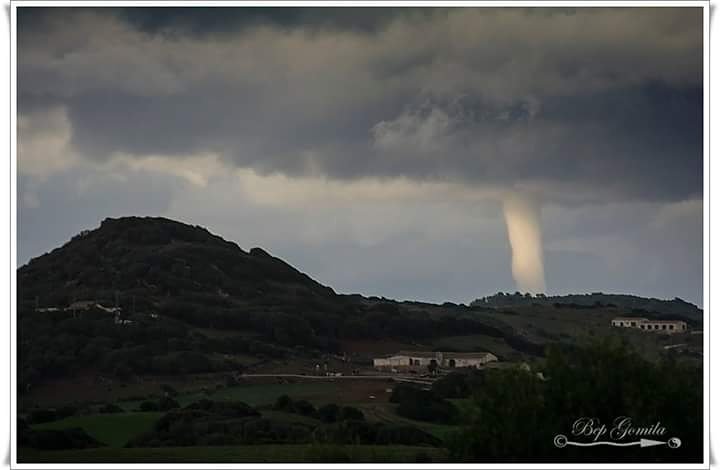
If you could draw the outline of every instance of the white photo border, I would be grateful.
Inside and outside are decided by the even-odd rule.
[[[10,448],[9,463],[12,469],[87,469],[91,468],[110,469],[138,468],[149,469],[231,469],[262,468],[295,469],[338,468],[347,469],[376,468],[411,469],[419,467],[457,469],[475,468],[480,469],[496,468],[503,469],[604,469],[608,468],[631,469],[706,469],[716,462],[711,462],[710,420],[710,351],[710,320],[711,290],[710,267],[711,263],[710,238],[711,229],[710,210],[711,197],[710,190],[711,175],[710,158],[710,30],[711,8],[718,8],[708,0],[654,1],[594,0],[587,1],[529,0],[486,0],[482,1],[464,0],[394,0],[380,1],[358,0],[336,1],[302,0],[296,1],[280,0],[276,1],[194,0],[183,1],[171,0],[100,1],[94,0],[55,1],[17,0],[9,3],[10,29],[10,80],[9,127],[10,159],[9,172],[10,268],[9,272],[10,332]],[[17,331],[16,327],[17,303],[17,122],[17,7],[147,7],[151,6],[214,7],[427,7],[572,7],[582,8],[603,7],[695,7],[703,9],[703,180],[704,184],[703,199],[703,380],[704,395],[703,404],[703,463],[691,464],[660,464],[554,463],[522,464],[518,463],[496,464],[477,463],[463,464],[326,464],[308,463],[300,464],[258,463],[214,464],[145,463],[135,464],[41,464],[17,462],[17,418],[16,359]]]

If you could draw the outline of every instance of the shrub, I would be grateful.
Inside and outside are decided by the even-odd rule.
[[[107,403],[99,408],[98,411],[100,413],[119,413],[124,411],[123,409],[116,405],[115,404]]]
[[[338,421],[340,414],[340,408],[335,404],[327,404],[317,409],[317,413],[320,420],[327,423],[330,423]]]
[[[363,421],[352,420],[350,421],[342,421],[321,426],[315,429],[313,436],[316,441],[337,444],[372,444],[376,442],[377,426]]]
[[[178,393],[176,389],[169,385],[165,384],[164,383],[161,387],[162,391],[164,392],[166,396],[174,397],[178,395]]]
[[[145,401],[140,404],[139,410],[144,412],[157,411],[159,411],[159,407],[157,402],[151,401]]]
[[[277,399],[274,405],[273,404],[273,409],[277,410],[292,411],[293,407],[293,402],[291,398],[287,395],[280,395]]]
[[[432,386],[432,392],[437,396],[443,398],[464,398],[470,395],[470,388],[468,384],[468,378],[466,374],[460,373],[451,373],[435,381]]]
[[[292,406],[294,412],[302,415],[309,416],[314,416],[317,412],[314,406],[309,402],[305,400],[300,400],[294,402]]]
[[[177,401],[172,398],[168,397],[162,397],[157,403],[159,411],[166,411],[180,407],[180,405]]]
[[[218,415],[224,417],[239,418],[251,416],[259,416],[259,413],[253,408],[243,402],[237,401],[219,402],[206,399],[203,399],[190,404],[185,407],[186,410],[194,410],[203,411],[214,415]]]
[[[361,410],[349,406],[345,406],[340,409],[340,420],[364,420],[364,415]]]

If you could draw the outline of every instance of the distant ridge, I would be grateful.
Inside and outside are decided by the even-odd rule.
[[[702,322],[703,311],[693,304],[678,298],[667,300],[652,298],[647,298],[626,294],[609,294],[598,292],[587,294],[571,294],[559,296],[546,296],[541,294],[537,296],[531,296],[527,294],[516,293],[512,294],[502,292],[494,295],[477,299],[470,303],[471,306],[502,307],[537,304],[542,305],[559,305],[576,308],[589,308],[601,306],[613,307],[638,314],[649,314],[679,316],[691,319],[696,322]]]

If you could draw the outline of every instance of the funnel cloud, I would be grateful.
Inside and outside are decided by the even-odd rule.
[[[512,252],[512,274],[519,291],[536,294],[545,292],[545,280],[540,219],[540,206],[525,196],[513,195],[504,200],[504,214],[508,233],[508,237]]]

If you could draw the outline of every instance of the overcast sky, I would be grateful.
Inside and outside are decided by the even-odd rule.
[[[160,215],[203,226],[247,249],[259,245],[337,291],[406,299],[464,302],[499,291],[516,291],[502,201],[516,194],[540,208],[546,286],[549,294],[602,291],[702,302],[702,10],[698,8],[529,9],[197,8],[18,8],[18,70],[19,264],[59,246],[82,229],[97,227],[103,218],[127,215]]]

